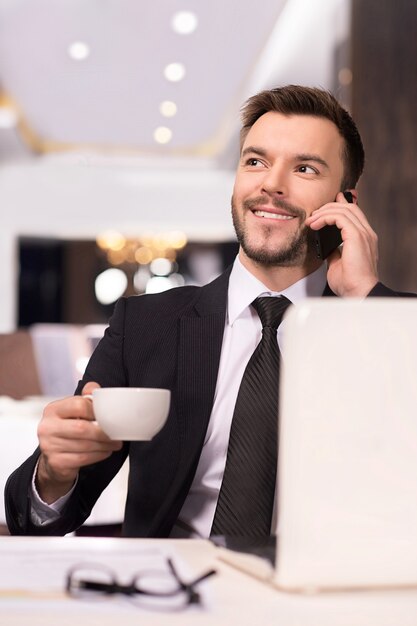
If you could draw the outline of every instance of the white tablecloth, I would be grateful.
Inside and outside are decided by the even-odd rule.
[[[246,626],[385,626],[417,626],[417,590],[343,592],[315,594],[298,594],[284,593],[219,561],[214,546],[202,540],[146,540],[79,538],[33,538],[7,537],[0,539],[0,557],[4,566],[0,580],[0,624],[10,626],[74,626],[112,626],[119,623],[125,626]],[[76,564],[81,557],[91,563],[104,560],[107,565],[118,571],[122,581],[126,581],[131,573],[148,567],[150,558],[156,569],[160,560],[160,553],[170,555],[184,579],[188,581],[214,567],[218,573],[200,585],[202,604],[182,611],[142,610],[124,598],[97,598],[89,600],[76,600],[66,597],[63,592],[65,573],[73,560]]]

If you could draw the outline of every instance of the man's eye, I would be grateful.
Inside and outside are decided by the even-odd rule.
[[[312,166],[306,165],[302,165],[298,167],[298,171],[302,173],[313,174],[318,174],[318,171],[314,168]]]
[[[253,167],[258,167],[262,166],[262,162],[259,159],[255,158],[251,158],[246,161],[246,165]]]

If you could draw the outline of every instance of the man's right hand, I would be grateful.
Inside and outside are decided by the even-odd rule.
[[[69,491],[74,483],[80,468],[103,460],[122,447],[122,442],[110,440],[94,420],[93,408],[91,400],[82,396],[91,394],[94,389],[99,387],[98,383],[90,382],[85,385],[81,396],[73,396],[47,404],[38,427],[38,435],[41,454],[36,479],[37,490],[42,500],[49,504],[55,501]]]

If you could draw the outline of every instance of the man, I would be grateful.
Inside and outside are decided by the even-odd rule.
[[[170,388],[173,401],[165,428],[150,442],[111,442],[93,421],[92,403],[80,395],[48,404],[38,430],[40,447],[10,478],[6,490],[6,508],[10,532],[17,534],[64,534],[78,528],[88,516],[93,504],[129,454],[130,474],[123,532],[125,536],[210,536],[225,468],[233,413],[246,364],[261,338],[261,321],[251,305],[259,295],[284,296],[295,305],[306,296],[335,295],[342,297],[397,296],[377,281],[377,238],[357,202],[356,184],[365,163],[362,142],[352,119],[330,94],[322,90],[291,86],[260,93],[249,100],[244,107],[240,157],[232,199],[232,216],[241,250],[233,266],[208,286],[179,288],[161,294],[122,299],[117,306],[105,336],[93,355],[77,391],[85,395],[97,386],[133,386]],[[343,247],[333,252],[325,264],[316,255],[313,232],[333,223],[342,231]],[[343,193],[349,190],[355,203],[349,205]],[[276,480],[271,467],[271,482]]]

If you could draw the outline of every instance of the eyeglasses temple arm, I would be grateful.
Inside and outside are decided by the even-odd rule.
[[[217,571],[213,569],[205,573],[194,580],[188,583],[183,582],[180,577],[174,565],[172,560],[168,557],[167,561],[172,573],[181,587],[184,589],[191,588],[206,579],[217,573]]]

